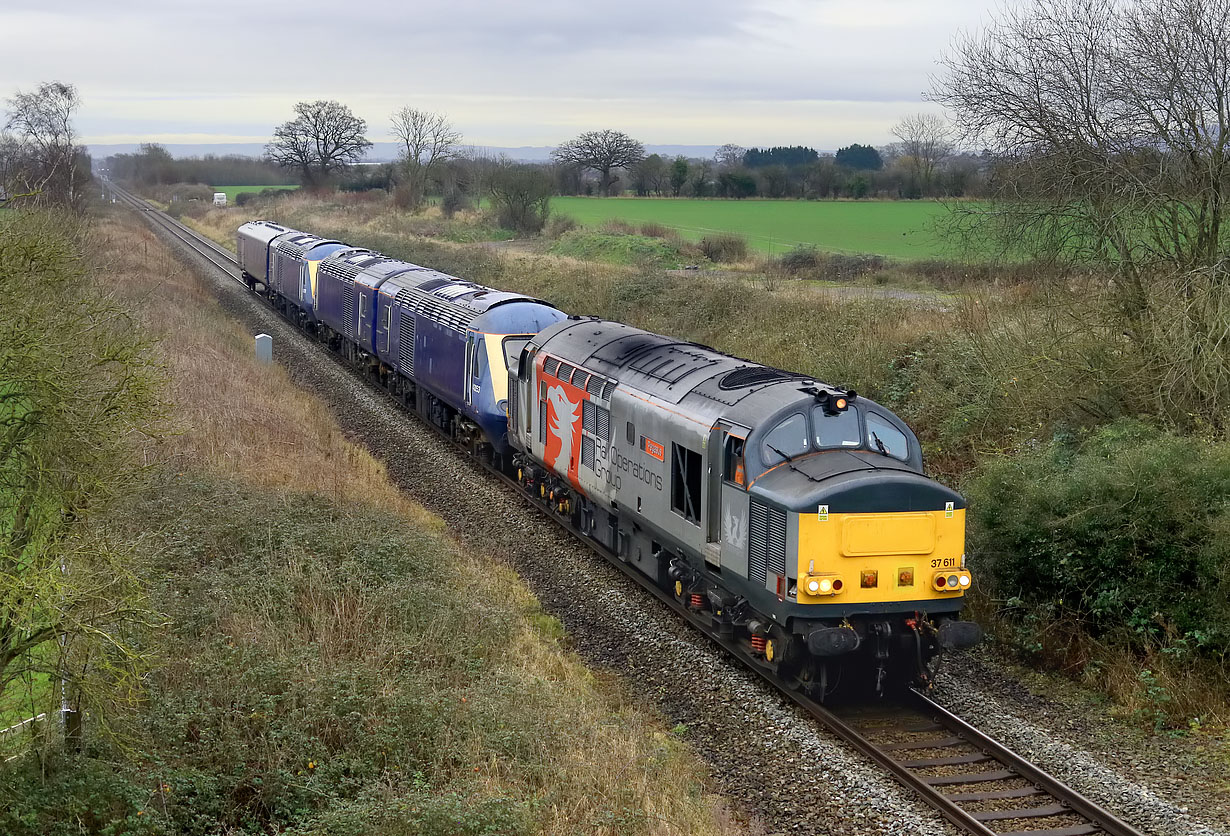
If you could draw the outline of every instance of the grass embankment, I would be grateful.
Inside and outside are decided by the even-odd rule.
[[[747,282],[706,275],[672,275],[645,263],[630,267],[521,253],[510,258],[487,247],[468,247],[388,231],[395,224],[373,208],[294,200],[267,207],[286,223],[505,289],[532,293],[571,312],[595,314],[704,343],[728,352],[851,386],[897,410],[919,434],[931,472],[965,490],[973,502],[968,553],[980,580],[974,599],[978,616],[1007,643],[1046,667],[1065,671],[1113,694],[1127,713],[1173,725],[1224,722],[1230,715],[1230,613],[1213,603],[1230,598],[1230,556],[1217,548],[1230,524],[1230,463],[1216,391],[1189,386],[1199,376],[1182,372],[1185,356],[1217,369],[1215,352],[1184,353],[1178,341],[1163,364],[1127,336],[1115,298],[1099,275],[1054,276],[1019,265],[1009,271],[925,262],[909,273],[892,266],[870,276],[908,277],[964,289],[941,308],[898,298],[842,298],[811,292],[800,282]],[[235,221],[211,212],[202,219],[220,231]],[[1209,489],[1194,496],[1184,472]],[[1157,332],[1159,340],[1182,334],[1173,328]],[[1158,316],[1156,323],[1183,321],[1177,316]],[[1162,294],[1150,304],[1169,304]]]
[[[743,235],[754,250],[771,255],[780,255],[796,247],[810,245],[823,250],[842,253],[870,253],[906,259],[944,258],[947,249],[935,233],[934,224],[945,210],[939,203],[928,201],[707,200],[679,198],[612,198],[554,197],[551,203],[551,213],[568,216],[587,226],[595,228],[612,219],[638,223],[655,222],[675,230],[692,242],[719,231]]]
[[[141,700],[111,719],[119,741],[93,736],[84,754],[12,764],[0,774],[0,831],[11,834],[280,832],[333,834],[626,833],[723,833],[732,829],[719,802],[705,794],[703,771],[686,747],[628,701],[617,685],[596,678],[560,647],[560,629],[512,573],[489,556],[462,552],[437,520],[401,496],[369,454],[345,440],[331,417],[278,367],[258,367],[251,358],[251,338],[222,313],[204,287],[130,214],[114,214],[104,223],[96,256],[115,289],[159,341],[176,432],[145,450],[152,464],[148,482],[109,514],[106,529],[132,543],[147,582],[149,603],[167,623],[142,639],[156,660]]]

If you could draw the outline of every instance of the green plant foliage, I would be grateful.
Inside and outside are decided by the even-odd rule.
[[[677,266],[683,258],[678,248],[663,239],[633,234],[610,234],[574,229],[563,234],[551,248],[551,253],[585,260],[602,261],[618,264],[664,267]]]
[[[1126,631],[1138,647],[1226,653],[1230,644],[1230,444],[1173,435],[1136,420],[1123,419],[1100,428],[1082,442],[1070,437],[983,465],[968,485],[976,538],[971,544],[972,560],[995,580],[998,594],[1044,611],[1075,616],[1093,635],[1111,635]]]
[[[478,578],[447,540],[394,514],[305,495],[248,490],[211,480],[167,475],[147,487],[109,521],[114,531],[142,539],[152,600],[168,616],[168,627],[155,637],[161,663],[148,679],[148,699],[126,735],[126,750],[98,740],[81,755],[19,759],[0,771],[0,832],[13,836],[75,836],[79,834],[383,834],[413,836],[530,833],[562,807],[623,832],[648,832],[640,790],[600,792],[568,766],[596,696],[582,680],[562,682],[566,668],[553,668],[550,679],[521,657],[526,642],[555,641],[563,633],[558,623],[496,576]],[[646,785],[673,779],[668,741],[644,755],[641,768],[661,773]],[[643,722],[643,718],[606,712],[603,723]]]

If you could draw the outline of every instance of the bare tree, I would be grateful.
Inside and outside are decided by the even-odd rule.
[[[640,142],[621,132],[610,129],[585,133],[574,139],[559,146],[552,156],[557,163],[570,163],[596,171],[600,176],[600,189],[603,194],[608,195],[617,179],[613,174],[616,169],[633,167],[645,157],[644,148]]]
[[[992,200],[963,206],[958,220],[981,240],[996,240],[1012,254],[1031,253],[1060,262],[1094,265],[1105,270],[1116,287],[1121,328],[1154,369],[1169,369],[1159,388],[1173,398],[1185,389],[1193,409],[1224,417],[1230,405],[1230,275],[1227,271],[1226,205],[1230,197],[1230,0],[1037,0],[1001,11],[986,30],[960,37],[943,63],[946,73],[934,83],[934,98],[955,112],[965,146],[987,148],[995,162]]]
[[[951,129],[948,123],[938,115],[921,112],[904,118],[891,131],[900,141],[900,155],[906,158],[906,165],[922,187],[926,188],[934,181],[938,164],[952,152]],[[881,156],[887,158],[882,151]]]
[[[0,165],[4,190],[9,193],[6,200],[21,197],[31,198],[35,202],[51,202],[79,209],[89,176],[87,159],[82,148],[76,144],[76,135],[72,119],[81,102],[74,85],[55,81],[41,84],[35,91],[15,94],[8,102],[8,114],[2,148],[3,161]]]
[[[717,148],[713,157],[719,172],[728,171],[742,166],[746,151],[744,147],[732,143],[728,143]]]
[[[400,156],[405,175],[405,182],[409,190],[409,204],[412,209],[419,209],[425,200],[429,178],[440,164],[456,156],[462,136],[443,114],[404,107],[392,114],[391,120],[393,132],[399,139],[402,146]]]
[[[365,138],[366,124],[364,120],[354,115],[347,106],[332,100],[319,100],[312,102],[300,102],[293,107],[298,116],[275,129],[273,140],[266,145],[266,154],[277,165],[299,171],[305,185],[313,188],[323,186],[332,175],[359,161],[372,143]]]

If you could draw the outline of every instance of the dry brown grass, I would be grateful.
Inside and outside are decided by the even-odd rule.
[[[249,485],[315,493],[340,501],[371,504],[402,514],[408,525],[438,539],[440,549],[451,549],[468,597],[520,613],[501,664],[508,680],[534,689],[532,704],[566,719],[576,736],[565,746],[551,750],[540,777],[528,783],[495,753],[478,751],[453,768],[477,773],[492,796],[527,798],[546,794],[556,801],[542,818],[545,834],[728,834],[744,831],[721,799],[704,791],[706,771],[694,754],[633,702],[619,684],[596,679],[576,658],[560,651],[555,621],[543,615],[535,598],[513,573],[489,556],[468,553],[446,539],[441,521],[401,495],[390,482],[383,466],[364,450],[346,440],[336,422],[320,403],[294,386],[281,367],[256,364],[249,336],[221,311],[208,288],[130,214],[113,214],[102,222],[100,257],[118,294],[160,339],[160,350],[171,380],[170,397],[178,431],[146,449],[149,459],[167,459],[179,470],[203,470]],[[354,665],[388,664],[416,648],[381,646],[380,611],[360,592],[343,596],[317,594],[316,578],[290,560],[279,572],[294,577],[305,634],[280,632],[258,615],[226,623],[228,634],[278,651],[309,640],[320,648],[324,658]],[[643,807],[644,828],[594,822],[595,800],[629,795]],[[209,212],[199,224],[204,228],[232,229],[231,212]],[[439,642],[457,641],[457,635],[437,636]]]

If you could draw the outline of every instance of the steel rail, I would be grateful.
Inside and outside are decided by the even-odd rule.
[[[161,211],[144,200],[133,195],[110,180],[104,180],[104,184],[127,205],[143,214],[157,225],[171,234],[238,282],[243,283],[237,260],[234,254]]]
[[[891,774],[896,780],[953,825],[974,836],[1082,836],[1102,833],[1108,836],[1142,836],[1146,835],[916,690],[911,692],[897,715],[898,719],[923,719],[950,731],[957,739],[938,740],[926,748],[946,748],[959,745],[970,745],[980,754],[1004,767],[998,780],[1025,779],[1037,790],[1007,791],[1023,797],[1048,794],[1067,811],[1085,818],[1088,824],[999,833],[957,803],[963,793],[945,794],[890,753],[896,750],[876,743],[837,713],[775,675],[772,669],[731,639],[700,618],[681,601],[582,532],[510,476],[468,454],[464,460],[488,473],[618,569],[732,656],[740,660],[778,692],[856,750]],[[237,263],[232,254],[138,198],[109,183],[110,187],[151,223],[166,230],[246,287],[241,276],[234,273]],[[404,405],[369,377],[359,376],[357,381],[383,394],[404,410]],[[948,786],[977,783],[979,779],[965,782],[959,773],[945,778]],[[437,427],[424,421],[425,425],[461,451],[466,451]],[[348,369],[355,371],[338,353],[326,350],[325,354]],[[316,345],[326,348],[292,320],[282,317]],[[225,254],[226,260],[221,263],[204,250]],[[1049,818],[1051,811],[1020,819]]]

